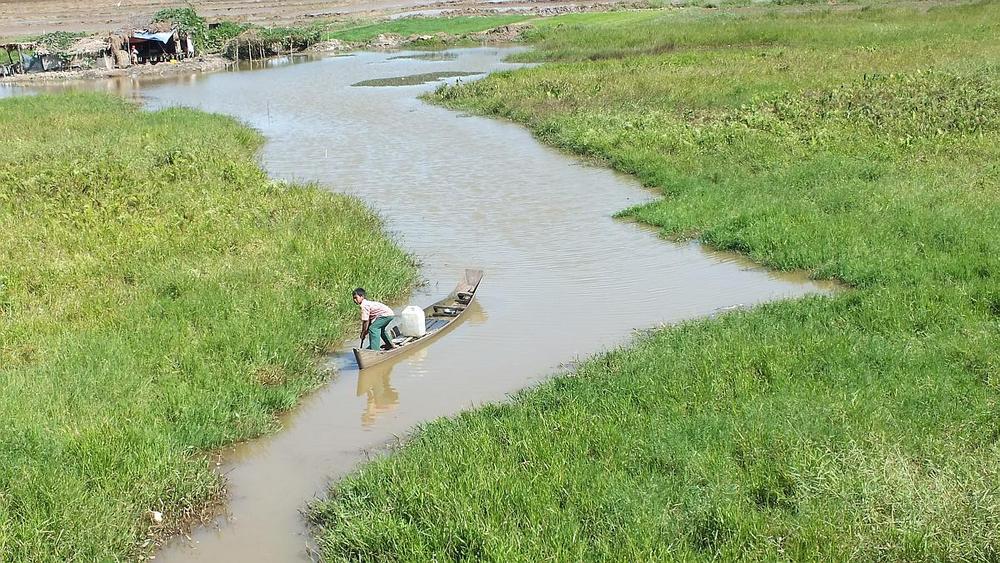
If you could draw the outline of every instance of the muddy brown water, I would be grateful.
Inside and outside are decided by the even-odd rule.
[[[449,292],[467,265],[486,271],[477,304],[456,328],[423,349],[358,373],[346,342],[341,352],[325,360],[338,374],[281,419],[281,432],[228,449],[221,469],[228,481],[228,514],[163,547],[156,561],[298,561],[313,558],[309,531],[300,511],[333,481],[365,461],[369,453],[404,436],[418,423],[496,400],[561,370],[567,364],[629,341],[638,330],[768,301],[833,289],[798,275],[769,272],[731,254],[712,252],[696,244],[673,244],[660,239],[653,230],[611,218],[615,212],[655,198],[631,178],[586,163],[539,144],[522,126],[465,115],[427,104],[416,97],[436,84],[362,88],[350,86],[361,81],[440,72],[483,72],[509,69],[504,48],[454,49],[450,60],[429,60],[392,53],[368,53],[303,62],[277,61],[264,71],[220,73],[146,85],[108,83],[106,89],[140,95],[153,108],[182,104],[236,116],[267,135],[260,161],[273,176],[290,180],[305,180],[360,197],[379,212],[400,244],[420,260],[426,283],[404,302],[390,303],[399,310],[407,303],[425,306]]]

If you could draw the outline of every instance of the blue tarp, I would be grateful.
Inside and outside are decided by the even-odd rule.
[[[33,55],[35,56],[22,55],[21,58],[22,67],[25,73],[32,73],[43,72],[43,69],[47,71],[57,70],[61,70],[63,66],[63,62],[59,56],[46,54],[48,55]]]
[[[160,33],[140,32],[133,32],[132,38],[141,39],[151,41],[157,41],[164,44],[168,44],[174,35],[174,31],[164,32]]]

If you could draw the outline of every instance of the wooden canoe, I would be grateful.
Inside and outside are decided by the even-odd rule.
[[[398,327],[392,327],[390,337],[396,347],[390,350],[376,351],[364,348],[354,348],[354,354],[360,369],[364,369],[414,350],[437,336],[463,316],[474,300],[480,283],[484,274],[481,270],[466,269],[463,277],[454,290],[445,298],[424,309],[426,328],[426,334],[421,337],[407,337],[400,334]]]

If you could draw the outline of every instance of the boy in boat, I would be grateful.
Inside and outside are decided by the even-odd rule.
[[[354,302],[359,305],[361,312],[361,331],[360,336],[362,343],[367,332],[369,339],[369,350],[380,350],[381,341],[386,342],[386,349],[391,349],[395,347],[386,333],[386,327],[394,318],[394,312],[385,304],[367,299],[366,291],[362,288],[358,288],[353,291]]]

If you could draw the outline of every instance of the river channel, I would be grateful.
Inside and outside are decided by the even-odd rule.
[[[629,341],[638,330],[777,299],[831,290],[800,275],[771,273],[733,255],[709,251],[699,245],[666,243],[652,230],[612,218],[613,213],[656,197],[631,178],[544,147],[519,125],[451,112],[417,99],[440,82],[399,86],[352,86],[358,82],[440,72],[492,72],[514,67],[502,60],[511,51],[497,48],[456,49],[430,58],[403,53],[367,53],[305,61],[280,60],[263,69],[220,73],[124,87],[153,108],[183,105],[231,115],[260,130],[268,138],[259,159],[273,177],[314,182],[329,189],[355,195],[376,209],[397,241],[420,261],[425,284],[395,308],[411,303],[424,306],[449,292],[466,266],[486,270],[476,306],[462,323],[434,343],[397,361],[358,372],[345,342],[344,351],[326,360],[337,371],[329,383],[282,417],[282,432],[230,448],[221,467],[228,481],[228,514],[167,545],[156,557],[157,561],[298,561],[311,559],[310,535],[300,511],[333,480],[355,468],[374,450],[407,434],[416,424],[504,397],[565,368],[567,364]],[[121,82],[107,84],[107,89],[122,92]]]

